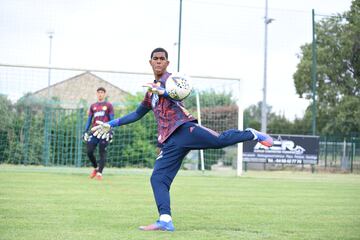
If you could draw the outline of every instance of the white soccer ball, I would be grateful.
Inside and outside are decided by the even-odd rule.
[[[181,73],[172,73],[174,74],[170,75],[166,81],[165,87],[167,92],[172,99],[177,100],[182,100],[189,96],[193,88],[192,86],[190,77],[185,75]]]

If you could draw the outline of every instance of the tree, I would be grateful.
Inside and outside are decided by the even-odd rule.
[[[348,135],[354,132],[360,132],[360,45],[360,0],[354,0],[350,11],[341,15],[333,16],[322,20],[316,24],[317,62],[317,81],[316,85],[317,93],[317,132],[321,134],[327,134]],[[311,99],[313,94],[312,89],[311,66],[312,61],[311,44],[306,44],[301,46],[300,61],[294,74],[294,80],[297,94],[301,97]],[[309,115],[312,108],[307,108],[307,114]]]
[[[0,162],[4,162],[7,158],[7,154],[6,149],[8,149],[9,145],[9,143],[8,139],[12,132],[13,132],[12,128],[12,124],[15,118],[15,113],[13,110],[13,106],[11,102],[6,96],[2,95],[0,95],[0,123],[1,121],[0,128],[0,139],[4,140],[6,141],[0,141]]]
[[[267,111],[268,127],[267,132],[270,133],[289,133],[290,129],[291,122],[286,119],[285,116],[276,115],[272,110],[272,106],[266,105]],[[250,127],[250,128],[259,129],[261,128],[261,118],[262,106],[262,102],[260,101],[256,105],[252,105],[245,109],[244,112],[244,124],[245,128]]]
[[[0,131],[6,131],[11,125],[14,119],[14,115],[13,106],[10,100],[5,96],[0,94],[0,120],[1,122],[0,127]]]
[[[236,103],[233,99],[231,93],[221,92],[217,92],[213,89],[209,89],[211,90],[204,90],[199,92],[200,99],[200,103],[201,107],[208,107],[221,106],[236,105]],[[192,108],[196,109],[196,94],[192,93],[189,97],[184,100],[186,108],[190,109]]]

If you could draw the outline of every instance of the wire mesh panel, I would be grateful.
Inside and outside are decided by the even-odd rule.
[[[319,167],[331,170],[337,170],[348,171],[352,172],[360,170],[360,137],[350,137],[328,136],[323,136],[320,142],[320,156]]]
[[[92,71],[77,69],[51,69],[52,83],[48,88],[48,68],[44,67],[18,66],[8,66],[2,65],[0,69],[0,139],[0,163],[75,166],[90,166],[86,152],[86,146],[81,137],[85,129],[88,109],[91,103],[96,101],[95,90],[106,83],[109,90],[109,100],[114,106],[116,119],[135,110],[144,97],[145,90],[140,87],[144,83],[152,81],[152,75],[145,73],[133,73],[102,71]],[[201,124],[220,133],[228,129],[238,128],[239,120],[239,81],[234,79],[194,76],[192,79],[195,90],[184,102],[188,110],[197,118],[201,119]],[[107,149],[107,166],[122,167],[152,167],[157,156],[157,124],[151,112],[137,122],[116,128],[114,132],[114,139]],[[360,165],[359,154],[360,144],[357,138],[336,138],[323,138],[320,142],[320,155],[319,166],[328,169],[341,169],[347,171],[358,171]],[[238,151],[235,145],[221,149],[210,149],[204,151],[204,157],[205,169],[212,169],[235,168]],[[200,151],[192,151],[186,156],[183,167],[187,169],[200,169]],[[196,97],[197,93],[199,98],[198,105]],[[12,82],[16,85],[11,89]],[[79,80],[82,85],[76,85]]]
[[[97,101],[95,93],[97,88],[104,85],[107,89],[108,99],[113,104],[116,118],[123,116],[135,110],[143,99],[146,90],[141,87],[144,83],[152,81],[152,75],[144,73],[133,73],[106,71],[56,68],[50,69],[43,67],[2,65],[0,69],[0,76],[2,109],[12,116],[0,116],[7,125],[0,132],[2,137],[0,151],[2,151],[1,162],[20,164],[90,166],[86,152],[86,144],[81,141],[87,119],[87,114],[90,104]],[[190,113],[202,120],[202,125],[219,132],[232,128],[238,129],[238,115],[239,79],[204,77],[192,78],[195,90],[184,102]],[[152,167],[157,156],[157,124],[151,112],[138,122],[115,128],[113,141],[107,148],[107,166],[122,167]],[[206,150],[204,155],[206,169],[210,169],[214,166],[222,166],[233,167],[237,154],[237,148],[233,146],[224,149],[212,150]],[[184,167],[190,169],[198,169],[199,163],[199,151],[193,151],[185,158]],[[19,84],[19,89],[10,88],[13,82]],[[200,98],[197,106],[196,93]],[[50,82],[48,72],[52,72]],[[16,121],[7,121],[14,118]]]

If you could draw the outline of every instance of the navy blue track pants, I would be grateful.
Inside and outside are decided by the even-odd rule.
[[[190,150],[203,149],[214,149],[226,147],[241,142],[252,140],[255,136],[249,131],[240,131],[235,129],[231,129],[219,134],[207,128],[201,126],[194,122],[187,122],[178,128],[166,141],[163,145],[160,153],[156,160],[151,178],[151,183],[153,191],[159,214],[167,214],[171,215],[170,202],[170,193],[169,193],[172,182],[181,166],[183,160]]]
[[[106,150],[108,143],[106,140],[107,139],[99,139],[96,137],[92,135],[91,135],[89,140],[87,143],[87,153],[88,157],[92,164],[92,165],[94,168],[98,168],[98,172],[102,173],[105,166],[106,158]],[[97,163],[96,158],[94,154],[95,148],[96,150],[97,145],[99,145],[99,155],[100,159],[99,160],[99,164]]]

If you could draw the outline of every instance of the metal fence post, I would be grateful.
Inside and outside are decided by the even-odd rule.
[[[355,154],[355,139],[356,138],[352,137],[351,146],[351,150],[350,159],[351,157],[350,166],[350,172],[353,173],[353,162]]]
[[[325,170],[327,167],[327,159],[328,145],[328,140],[326,135],[325,138]]]

